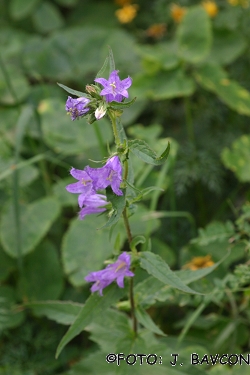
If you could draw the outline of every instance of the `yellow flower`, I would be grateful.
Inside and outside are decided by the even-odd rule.
[[[148,28],[146,32],[149,37],[157,38],[161,38],[165,33],[166,29],[166,25],[164,24],[153,24]]]
[[[230,5],[235,6],[240,5],[245,8],[249,7],[249,0],[227,0],[227,1]]]
[[[216,16],[218,12],[218,8],[215,2],[213,1],[207,0],[202,2],[202,5],[210,17],[212,17],[212,18]]]
[[[133,4],[129,5],[126,5],[124,6],[120,9],[115,12],[116,16],[121,23],[128,23],[130,22],[136,17],[138,6],[137,4]]]
[[[176,23],[180,23],[183,17],[187,10],[185,7],[182,7],[178,5],[174,4],[172,4],[171,7],[171,16],[174,20]]]
[[[214,263],[212,260],[210,255],[208,255],[206,256],[194,257],[190,262],[185,264],[182,268],[184,269],[197,270],[197,269],[209,267],[213,265]]]

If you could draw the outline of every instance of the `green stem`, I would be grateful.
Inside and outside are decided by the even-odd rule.
[[[137,335],[137,321],[135,313],[134,289],[133,286],[133,278],[130,278],[129,297],[131,309],[131,317],[133,325],[133,330],[135,335]],[[118,130],[117,128],[116,117],[113,112],[109,111],[108,113],[111,121],[115,140],[116,148],[118,149],[121,144],[121,140],[119,136]],[[124,224],[126,231],[129,244],[131,243],[132,239],[132,235],[130,226],[127,214],[127,207],[125,207],[123,211],[123,216]],[[128,154],[127,152],[126,158],[123,164],[124,166],[124,180],[126,180],[128,176]]]
[[[102,135],[98,125],[96,121],[93,124],[94,130],[96,135],[97,141],[98,139],[99,148],[103,157],[106,155],[106,148],[105,148]]]

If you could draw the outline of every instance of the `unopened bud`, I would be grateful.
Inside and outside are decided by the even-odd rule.
[[[95,112],[95,116],[97,120],[101,119],[106,113],[107,109],[106,107],[102,105],[103,106],[98,107]]]

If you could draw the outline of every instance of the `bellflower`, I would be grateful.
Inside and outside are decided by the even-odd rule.
[[[105,189],[107,186],[111,186],[113,192],[117,195],[123,195],[122,191],[119,188],[122,181],[122,166],[118,156],[112,156],[103,167],[99,168],[92,168],[88,166],[84,169],[92,180],[94,189],[97,190]]]
[[[103,289],[109,285],[116,280],[117,284],[120,288],[124,287],[124,276],[133,277],[134,273],[129,270],[130,266],[130,255],[124,251],[118,258],[117,261],[112,264],[110,264],[103,270],[95,272],[91,272],[90,274],[85,277],[85,280],[89,282],[94,282],[91,288],[91,292],[99,291],[99,293],[102,297],[103,293]]]
[[[129,96],[127,90],[131,85],[133,80],[129,77],[121,81],[118,75],[118,70],[115,70],[111,72],[111,73],[108,80],[104,78],[99,78],[95,79],[95,82],[100,83],[104,88],[100,93],[100,95],[105,96],[107,102],[115,101],[117,102],[121,102],[125,96],[126,99]]]
[[[79,180],[78,182],[71,184],[70,184],[66,186],[66,190],[71,193],[78,194],[80,194],[78,198],[79,206],[82,207],[83,205],[82,201],[83,202],[86,196],[90,194],[94,191],[91,177],[84,170],[80,170],[73,168],[72,168],[70,172],[70,173],[75,179]]]
[[[90,100],[84,97],[80,97],[76,99],[74,99],[69,96],[68,97],[65,107],[66,111],[71,115],[71,118],[73,121],[79,117],[82,116],[89,111],[89,108],[85,106],[90,102]]]
[[[81,206],[82,208],[80,212],[79,211],[79,216],[82,221],[84,219],[86,215],[104,212],[107,209],[104,207],[107,203],[106,196],[105,196],[101,194],[97,194],[93,192],[88,195],[84,196],[83,195],[83,194],[79,196],[78,200],[80,208]]]

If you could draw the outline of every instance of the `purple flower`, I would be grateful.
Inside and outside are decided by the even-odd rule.
[[[70,173],[75,179],[79,180],[78,182],[71,184],[70,184],[66,186],[66,190],[71,193],[78,194],[80,194],[78,198],[79,206],[82,207],[84,203],[82,203],[87,195],[91,194],[92,191],[93,193],[93,186],[91,177],[84,170],[80,170],[73,168],[72,168],[70,172]]]
[[[89,108],[85,106],[90,102],[90,100],[84,97],[79,97],[81,98],[74,99],[69,96],[68,97],[65,107],[66,111],[71,115],[71,119],[74,120],[81,116],[82,116],[87,112],[89,111]]]
[[[99,94],[105,96],[107,102],[115,101],[117,102],[121,102],[125,96],[127,98],[129,97],[127,90],[131,85],[133,80],[129,77],[123,80],[120,80],[117,69],[116,71],[115,69],[110,75],[108,81],[104,78],[99,78],[95,79],[95,82],[99,83],[105,88]]]
[[[110,264],[103,270],[95,272],[91,272],[90,274],[85,277],[85,280],[89,282],[94,282],[91,288],[91,292],[99,291],[99,293],[102,297],[103,293],[103,289],[116,280],[117,284],[120,288],[124,287],[124,276],[133,277],[134,273],[129,270],[130,266],[130,255],[124,251],[118,258],[116,262],[112,264]]]
[[[83,196],[83,194],[80,195],[78,199],[79,205],[81,207],[83,207],[79,213],[79,216],[82,221],[84,219],[86,215],[104,212],[107,209],[103,206],[107,205],[107,203],[106,196],[105,196],[94,192],[86,196]]]
[[[118,156],[112,156],[103,167],[99,168],[92,168],[88,166],[84,169],[93,181],[93,186],[95,190],[100,190],[105,188],[110,185],[113,191],[117,195],[123,195],[122,191],[119,188],[122,181],[122,166]]]

